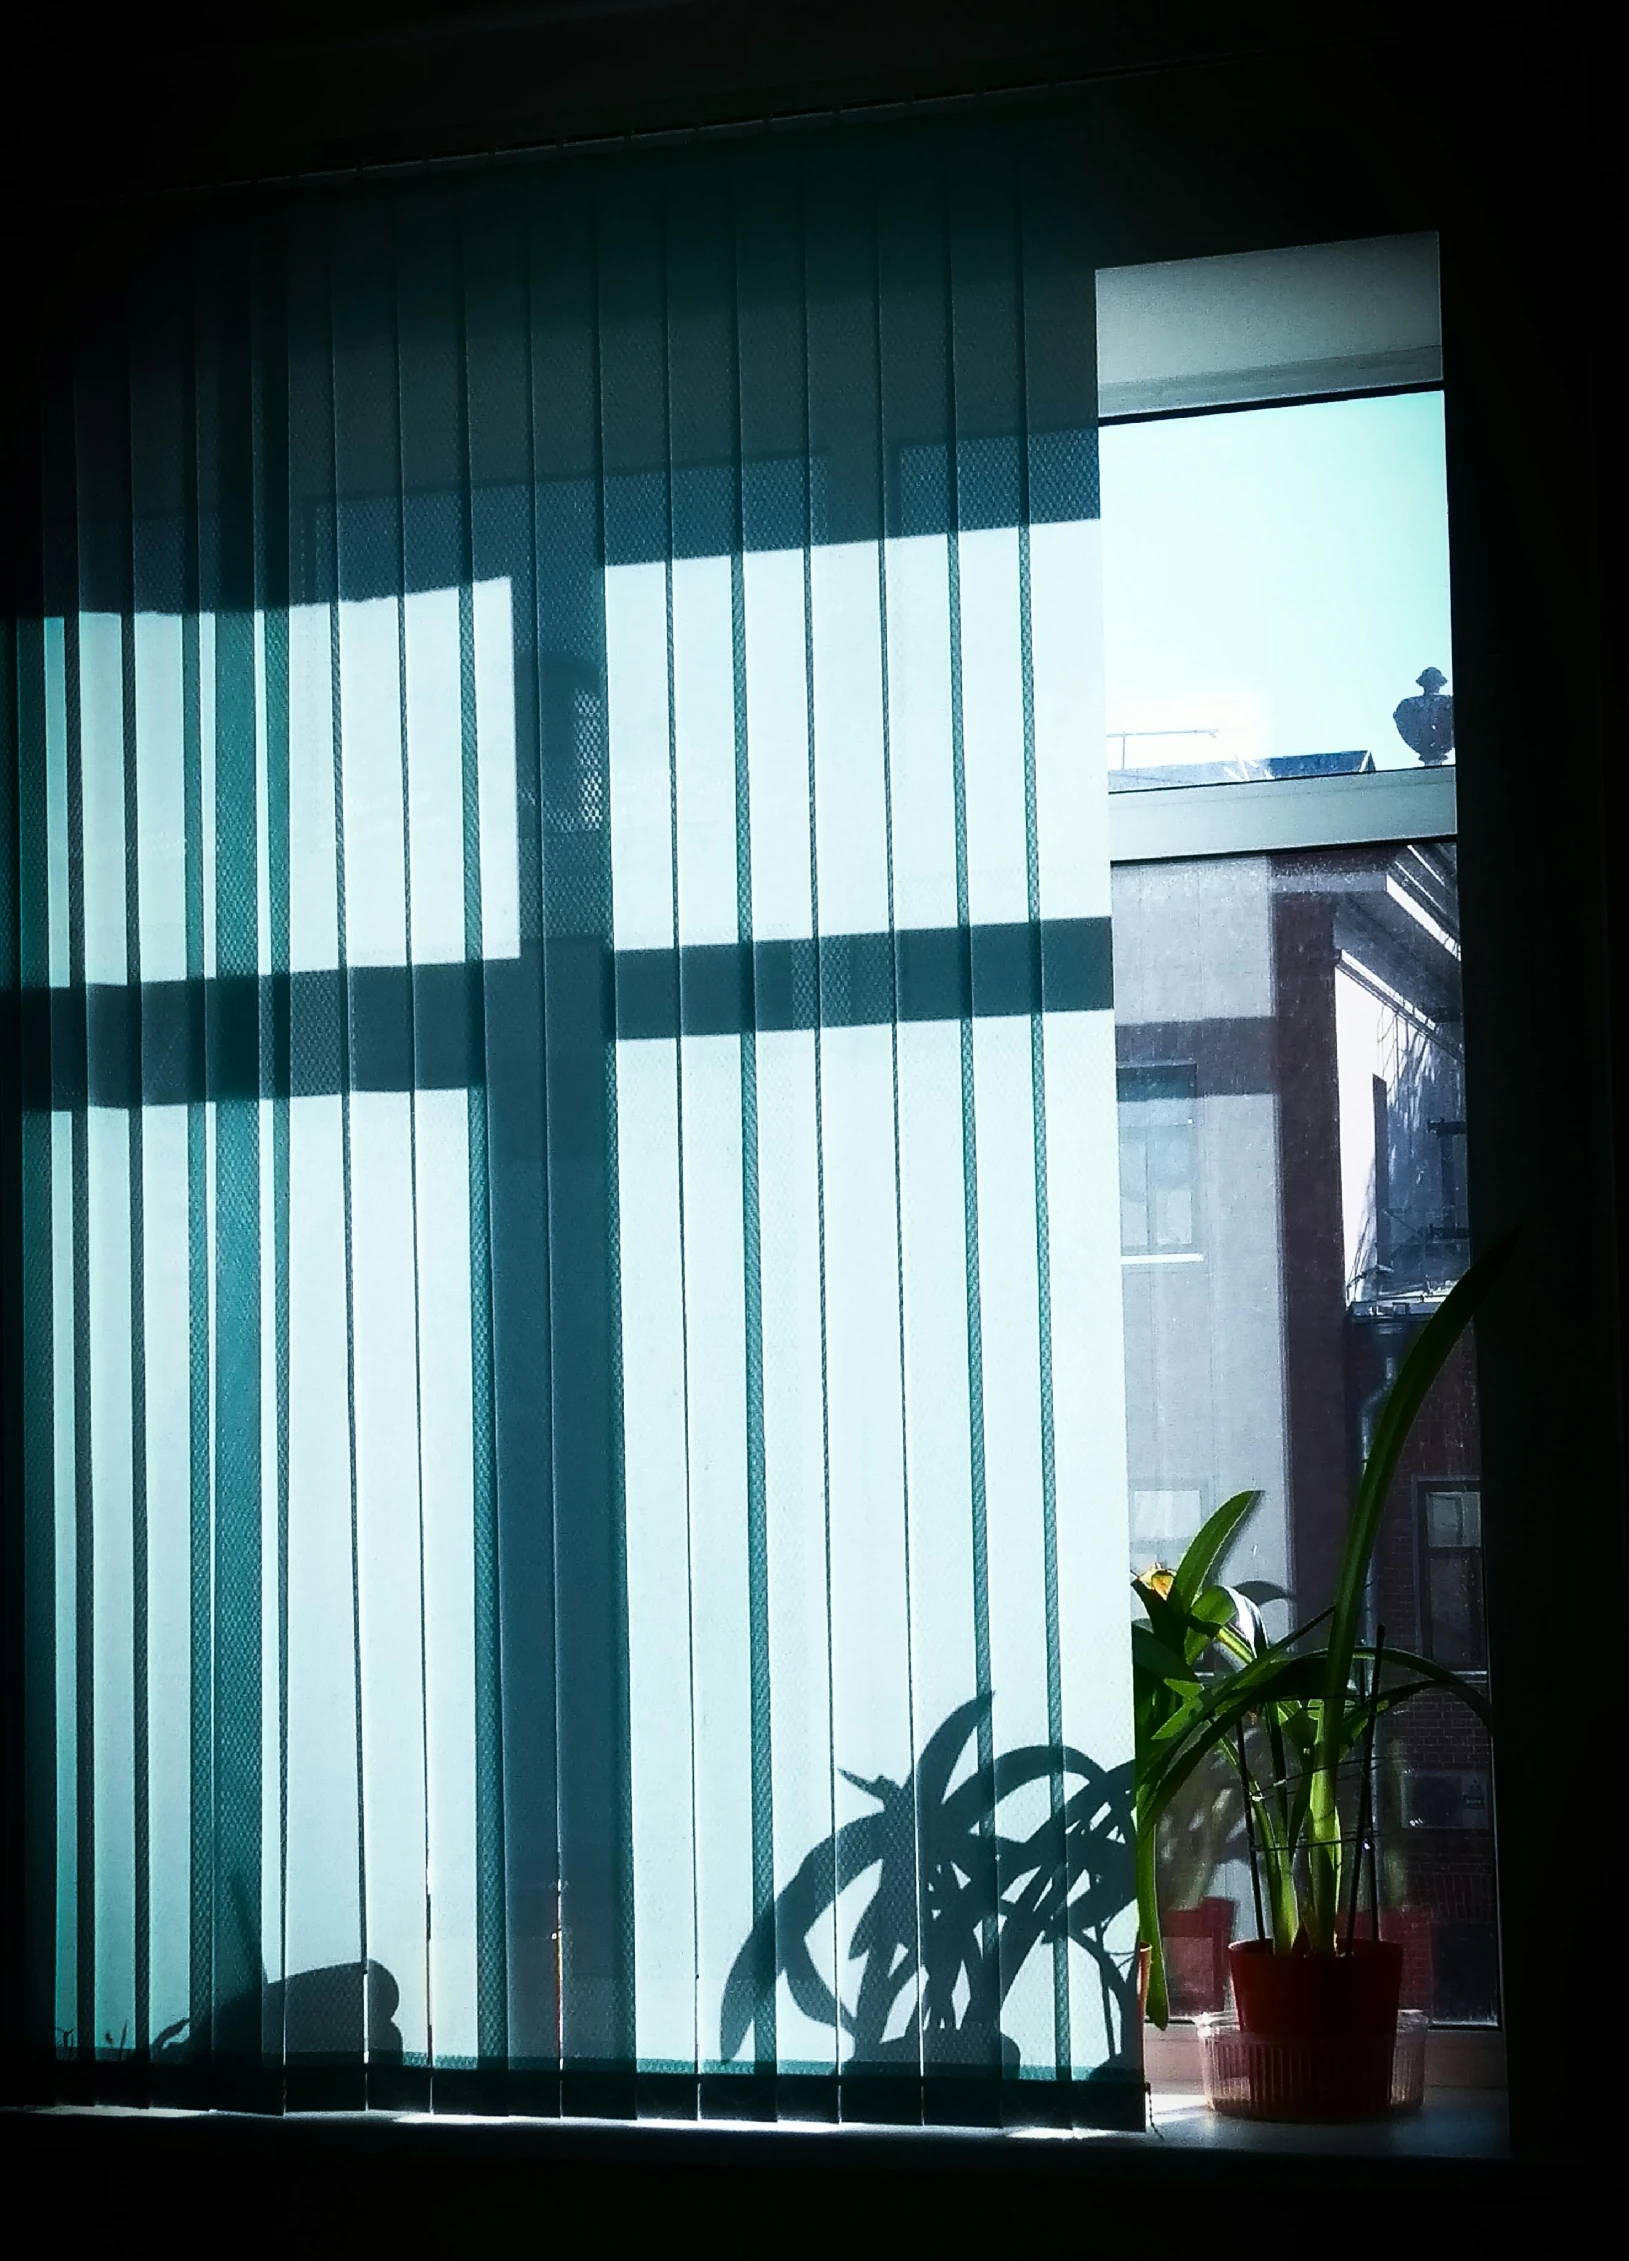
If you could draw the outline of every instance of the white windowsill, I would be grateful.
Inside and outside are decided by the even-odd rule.
[[[1426,2038],[1426,2094],[1419,2110],[1378,2121],[1335,2126],[1242,2120],[1210,2112],[1204,2100],[1197,2031],[1192,2024],[1175,2022],[1163,2032],[1145,2028],[1144,2059],[1150,2097],[1150,2134],[1170,2145],[1200,2149],[1457,2157],[1496,2157],[1505,2154],[1509,2141],[1504,2034],[1496,2028],[1432,2028]]]

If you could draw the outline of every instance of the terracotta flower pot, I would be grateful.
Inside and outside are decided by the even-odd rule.
[[[1389,2110],[1403,1955],[1397,1942],[1359,1941],[1346,1953],[1274,1955],[1269,1942],[1250,1941],[1231,1944],[1229,1959],[1239,2031],[1249,2041],[1258,2114],[1289,2120],[1330,2121],[1378,2116]]]
[[[1227,1950],[1240,2029],[1284,2038],[1309,2039],[1331,2034],[1395,2034],[1402,1968],[1402,1947],[1395,1942],[1358,1940],[1349,1953],[1275,1955],[1269,1941],[1233,1942]]]

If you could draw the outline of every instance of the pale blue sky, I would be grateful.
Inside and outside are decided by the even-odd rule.
[[[1452,679],[1442,396],[1424,393],[1114,425],[1101,432],[1108,730],[1224,728],[1216,751],[1274,755],[1368,747],[1381,767],[1413,764],[1390,717],[1428,663]],[[1133,763],[1206,758],[1202,741],[1154,742],[1130,753]]]

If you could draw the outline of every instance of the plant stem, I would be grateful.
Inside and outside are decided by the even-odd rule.
[[[1377,1943],[1380,1938],[1380,1909],[1377,1846],[1378,1829],[1375,1816],[1374,1777],[1374,1744],[1377,1720],[1381,1662],[1384,1645],[1384,1626],[1378,1627],[1374,1664],[1374,1700],[1371,1706],[1365,1767],[1369,1820],[1367,1852],[1373,1935]]]
[[[1349,1954],[1353,1948],[1365,1844],[1371,1832],[1373,1751],[1385,1633],[1384,1625],[1377,1627],[1373,1663],[1367,1691],[1367,1713],[1357,1833],[1353,1848],[1353,1869],[1346,1930],[1346,1949]],[[1377,1899],[1374,1908],[1375,1939],[1379,1937],[1379,1913]]]
[[[1252,1796],[1252,1784],[1247,1762],[1244,1726],[1242,1718],[1237,1726],[1237,1758],[1243,1790],[1245,1821],[1256,1925],[1257,1941],[1265,1938],[1265,1922]]]

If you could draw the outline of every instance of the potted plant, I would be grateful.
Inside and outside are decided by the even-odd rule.
[[[1355,1490],[1331,1605],[1281,1640],[1269,1640],[1259,1609],[1247,1595],[1214,1579],[1215,1567],[1261,1495],[1241,1492],[1212,1514],[1174,1570],[1155,1569],[1132,1581],[1146,1614],[1133,1633],[1136,1715],[1136,1813],[1139,1932],[1148,1960],[1147,2015],[1158,2026],[1168,2021],[1169,1995],[1157,1898],[1156,1837],[1161,1818],[1215,1752],[1234,1770],[1244,1797],[1260,1937],[1228,1949],[1241,2033],[1298,2046],[1302,2092],[1279,2096],[1275,2116],[1346,2117],[1386,2109],[1396,2028],[1402,1949],[1380,1939],[1377,1909],[1365,1938],[1357,1933],[1362,1844],[1369,1831],[1375,1721],[1430,1687],[1451,1690],[1491,1727],[1486,1700],[1457,1674],[1423,1657],[1359,1637],[1366,1585],[1388,1492],[1410,1429],[1434,1378],[1509,1259],[1512,1234],[1472,1265],[1416,1337],[1386,1398]],[[1339,1793],[1355,1752],[1363,1755],[1356,1827],[1345,1829]]]

